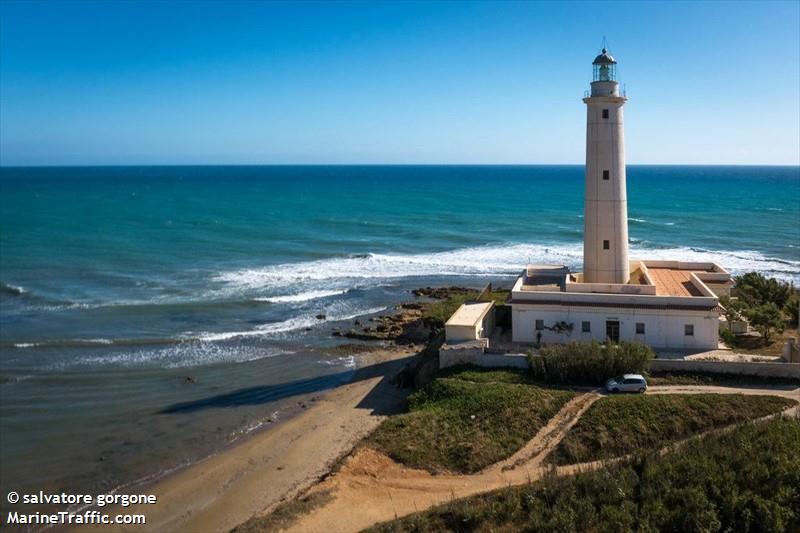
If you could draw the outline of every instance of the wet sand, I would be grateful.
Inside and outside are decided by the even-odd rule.
[[[376,427],[386,416],[402,408],[407,392],[390,383],[391,377],[405,365],[417,351],[405,348],[395,348],[359,355],[360,367],[350,382],[329,392],[297,416],[252,436],[232,447],[170,475],[149,487],[126,492],[155,494],[159,500],[155,505],[127,507],[125,514],[146,514],[147,525],[111,526],[82,529],[86,531],[157,531],[216,532],[227,531],[255,515],[262,514],[281,502],[294,497],[322,478],[360,440]],[[118,508],[106,513],[113,514],[123,511]]]

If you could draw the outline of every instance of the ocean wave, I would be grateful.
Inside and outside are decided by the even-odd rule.
[[[0,293],[12,296],[20,296],[29,292],[23,287],[5,283],[0,283]]]
[[[185,368],[222,363],[239,363],[283,355],[289,355],[295,352],[274,347],[231,345],[208,343],[196,341],[189,341],[153,349],[145,349],[96,355],[86,355],[57,363],[47,369],[58,370],[82,368],[94,368],[106,366],[131,367]]]
[[[342,290],[343,286],[350,286],[418,277],[470,277],[518,275],[527,263],[565,264],[576,270],[581,269],[583,250],[582,242],[571,244],[515,244],[474,247],[436,253],[400,255],[388,254],[367,254],[363,256],[334,258],[305,262],[280,264],[261,268],[237,270],[218,274],[214,280],[224,283],[232,291],[275,290],[301,286],[314,290]],[[655,248],[644,242],[633,244],[630,257],[659,260],[706,261],[717,263],[735,274],[756,270],[785,279],[800,279],[800,261],[796,261],[770,257],[756,251],[737,251],[711,250],[689,247]]]
[[[640,223],[647,223],[648,221],[644,219],[629,217],[629,222]]]
[[[257,301],[261,301],[273,303],[295,303],[302,302],[334,296],[344,294],[349,291],[345,289],[339,289],[335,290],[317,290],[305,292],[297,294],[268,297],[260,297],[254,299]]]
[[[326,322],[335,322],[353,319],[362,316],[377,313],[387,308],[383,306],[354,311],[346,314],[327,315],[325,319],[319,319],[315,316],[305,315],[288,319],[283,321],[261,325],[251,330],[224,332],[212,332],[196,334],[191,332],[184,335],[190,338],[208,342],[216,342],[245,337],[267,337],[313,327]]]
[[[131,338],[109,339],[102,338],[92,339],[78,339],[61,339],[30,341],[0,342],[0,348],[13,348],[20,349],[43,348],[83,348],[117,346],[134,346],[171,344],[176,344],[184,341],[184,339],[168,338]]]

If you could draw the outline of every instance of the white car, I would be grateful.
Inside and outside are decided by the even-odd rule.
[[[626,374],[608,380],[605,384],[605,390],[612,393],[623,392],[633,392],[644,393],[647,389],[647,382],[643,376],[639,374]]]

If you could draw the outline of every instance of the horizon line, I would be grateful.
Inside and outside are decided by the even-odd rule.
[[[87,164],[62,164],[0,165],[0,169],[41,168],[116,168],[139,167],[510,167],[585,166],[585,163],[124,163],[96,164],[91,163]],[[650,166],[667,166],[722,167],[800,167],[800,163],[628,163],[625,167]]]

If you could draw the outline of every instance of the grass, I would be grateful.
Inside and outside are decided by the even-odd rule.
[[[644,450],[656,450],[672,442],[712,429],[760,417],[781,411],[797,402],[789,399],[772,396],[747,395],[693,394],[689,395],[650,395],[606,397],[595,402],[566,435],[547,460],[558,465],[572,464],[616,457]]]
[[[525,372],[460,369],[446,373],[412,395],[409,400],[409,412],[386,419],[366,441],[367,445],[381,451],[400,463],[434,472],[472,473],[510,456],[524,445],[574,394],[568,391],[543,388],[528,384]]]
[[[707,385],[730,386],[767,385],[800,385],[800,379],[794,378],[767,377],[730,374],[707,373],[700,372],[659,372],[652,373],[647,377],[648,385]]]
[[[675,453],[660,456],[651,454],[595,471],[568,477],[548,476],[539,482],[455,501],[433,509],[373,527],[374,532],[507,531],[564,532],[680,531],[693,532],[708,531],[765,532],[800,531],[800,456],[797,452],[797,444],[800,440],[800,420],[787,418],[778,418],[764,423],[743,425],[730,432],[706,436]]]

